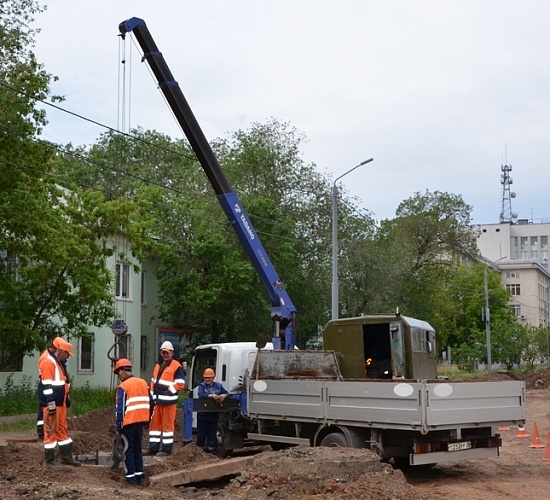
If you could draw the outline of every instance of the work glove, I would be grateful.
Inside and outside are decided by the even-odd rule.
[[[55,401],[52,401],[47,404],[48,410],[48,414],[52,415],[56,413],[56,405]]]

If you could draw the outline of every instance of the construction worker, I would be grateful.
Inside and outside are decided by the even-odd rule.
[[[42,442],[44,438],[44,413],[39,399],[38,403],[37,424],[37,437],[39,442]],[[56,344],[61,337],[56,337],[52,342],[52,343],[39,357],[38,362],[39,382],[41,379],[41,365],[43,361],[47,358],[49,354],[55,354],[57,349]]]
[[[217,425],[219,414],[218,412],[197,412],[197,446],[202,448],[208,453],[217,453]],[[211,368],[206,368],[203,373],[203,380],[198,387],[198,398],[208,398],[212,399],[217,403],[221,405],[228,395],[228,391],[224,388],[222,384],[214,381],[215,377],[215,371]]]
[[[130,486],[145,485],[145,479],[142,449],[143,427],[151,419],[152,397],[146,381],[132,375],[132,364],[128,359],[122,358],[117,361],[113,370],[120,382],[116,390],[116,429],[126,440],[124,461],[125,465],[125,482]]]
[[[70,385],[66,369],[65,363],[69,356],[74,356],[72,345],[68,342],[60,338],[55,338],[56,351],[47,355],[41,364],[41,378],[38,389],[40,404],[43,410],[44,424],[44,441],[45,463],[47,469],[57,471],[62,470],[62,466],[55,461],[55,450],[58,445],[62,463],[73,466],[81,466],[80,462],[74,460],[72,453],[73,447],[73,440],[68,436],[67,415],[67,407]]]
[[[149,428],[149,440],[148,455],[166,456],[172,453],[174,437],[175,422],[178,398],[178,393],[185,388],[184,372],[181,363],[173,358],[174,350],[171,342],[165,340],[160,347],[162,362],[156,363],[151,380],[150,388],[155,406]]]

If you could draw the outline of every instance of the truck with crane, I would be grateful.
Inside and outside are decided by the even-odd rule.
[[[196,347],[187,383],[193,396],[184,402],[184,441],[192,438],[193,416],[196,411],[214,411],[220,414],[218,429],[219,455],[226,455],[250,442],[270,444],[274,448],[296,445],[370,448],[384,460],[393,459],[397,464],[416,466],[445,462],[498,456],[502,441],[497,431],[499,426],[525,424],[525,384],[517,381],[450,381],[437,379],[435,330],[426,322],[398,314],[368,315],[329,321],[323,331],[324,350],[297,350],[294,341],[296,310],[237,196],[233,191],[180,88],[142,18],[129,18],[118,25],[121,36],[132,33],[143,51],[143,56],[206,174],[224,211],[268,293],[274,325],[272,342],[259,338],[256,342],[208,344]],[[211,400],[196,399],[196,388],[206,367],[214,368],[217,378],[233,394],[220,406]]]

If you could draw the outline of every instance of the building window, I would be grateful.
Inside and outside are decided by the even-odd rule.
[[[518,271],[507,271],[506,273],[506,277],[509,278],[519,278],[520,276],[520,272]]]
[[[122,358],[126,358],[132,361],[133,355],[132,343],[132,339],[131,335],[120,335],[116,337],[115,350],[115,357],[118,359]]]
[[[148,366],[147,360],[148,356],[149,346],[148,340],[146,336],[141,336],[140,343],[140,368],[142,371],[146,371]]]
[[[130,289],[131,264],[118,262],[116,265],[116,275],[115,294],[117,298],[130,299]]]
[[[10,352],[5,346],[8,345],[4,338],[12,333],[5,330],[1,330],[0,337],[0,366],[4,367],[0,371],[5,372],[21,372],[23,368],[23,356],[13,356]]]
[[[520,284],[510,284],[506,285],[507,290],[509,290],[512,296],[519,296],[520,294]]]
[[[520,317],[521,315],[521,306],[517,304],[515,304],[510,306],[511,308],[512,313],[514,317]]]
[[[531,247],[538,247],[538,237],[536,236],[531,236],[530,241]]]
[[[94,333],[88,333],[87,335],[79,338],[78,341],[78,372],[94,372]]]

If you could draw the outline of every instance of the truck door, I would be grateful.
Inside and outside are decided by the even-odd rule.
[[[365,374],[366,378],[379,379],[392,379],[392,358],[390,336],[390,323],[383,323],[381,324],[367,324],[363,325],[364,352],[365,364]]]
[[[401,322],[392,322],[390,325],[390,333],[391,337],[390,341],[391,345],[392,368],[393,376],[396,377],[400,377],[404,376],[404,351],[403,330]]]

